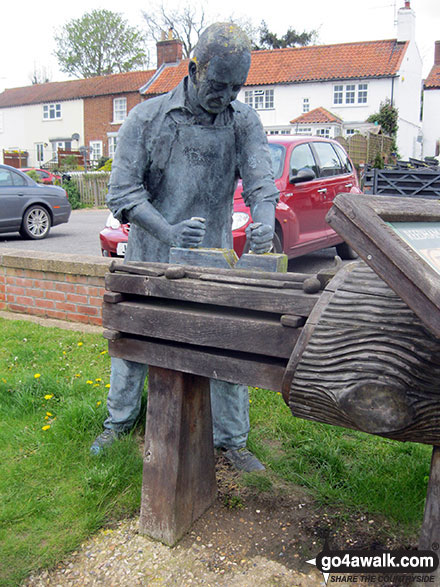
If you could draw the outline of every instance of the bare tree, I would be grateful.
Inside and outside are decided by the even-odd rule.
[[[189,58],[202,30],[209,24],[204,8],[190,3],[183,4],[177,9],[167,8],[163,2],[150,12],[141,11],[147,26],[147,36],[156,42],[161,40],[162,31],[173,30],[174,37],[179,39],[182,43],[183,49],[183,58]]]
[[[33,71],[29,74],[29,78],[32,84],[33,85],[47,83],[51,81],[51,72],[47,70],[46,66],[38,66],[34,61],[34,66]]]

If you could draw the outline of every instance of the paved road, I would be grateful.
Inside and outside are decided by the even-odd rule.
[[[78,254],[79,259],[82,255],[93,255],[102,256],[99,241],[99,232],[104,226],[109,212],[105,209],[84,209],[72,211],[71,217],[68,223],[53,227],[47,238],[40,241],[22,239],[18,233],[0,235],[0,252],[9,249],[35,250],[39,251]],[[297,272],[314,273],[333,264],[333,260],[336,253],[335,248],[331,247],[317,252],[294,259],[289,264],[289,270]]]

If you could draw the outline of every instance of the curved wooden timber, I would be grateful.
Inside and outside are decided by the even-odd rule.
[[[440,445],[440,340],[430,333],[410,308],[363,262],[348,264],[341,269],[329,284],[311,313],[290,358],[283,382],[283,394],[294,416],[355,429],[403,441],[409,441]]]

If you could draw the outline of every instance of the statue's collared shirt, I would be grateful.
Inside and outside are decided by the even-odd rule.
[[[273,179],[270,154],[263,128],[257,114],[248,106],[235,100],[224,112],[215,116],[213,121],[198,119],[191,110],[186,95],[187,77],[172,92],[141,103],[132,110],[120,130],[109,187],[108,204],[114,215],[123,222],[127,222],[129,210],[148,200],[171,225],[194,216],[206,217],[206,234],[202,246],[232,248],[232,234],[231,229],[234,191],[238,177],[243,179],[243,196],[247,205],[262,201],[277,202],[278,192]],[[132,224],[126,260],[168,261],[169,247],[139,227]]]

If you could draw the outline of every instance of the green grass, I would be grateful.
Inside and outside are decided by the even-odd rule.
[[[411,533],[421,525],[429,473],[432,447],[420,444],[399,442],[343,428],[293,418],[281,395],[258,389],[251,389],[251,429],[249,445],[280,479],[307,487],[319,504],[344,507],[351,511],[363,511],[372,514],[380,514],[397,525],[401,533]]]
[[[44,327],[28,322],[0,320],[0,455],[0,585],[18,585],[32,570],[52,566],[78,547],[82,541],[103,525],[139,511],[142,467],[138,438],[131,434],[115,444],[105,457],[98,458],[89,456],[90,443],[99,432],[106,415],[105,401],[108,390],[110,363],[104,339],[100,336]],[[251,431],[249,446],[272,470],[269,476],[246,475],[243,480],[258,491],[272,492],[277,481],[306,487],[319,503],[342,508],[345,512],[364,512],[381,514],[402,531],[420,526],[429,470],[431,447],[396,442],[348,430],[294,419],[278,393],[251,389]],[[226,506],[239,508],[241,503],[230,502]]]
[[[0,422],[0,576],[0,585],[17,585],[34,569],[53,565],[106,522],[134,512],[139,508],[142,464],[135,438],[128,436],[114,446],[106,457],[97,459],[89,455],[90,444],[101,429],[106,412],[105,401],[108,389],[110,362],[104,339],[100,336],[43,327],[27,322],[1,320],[0,341],[0,407],[2,415]]]

